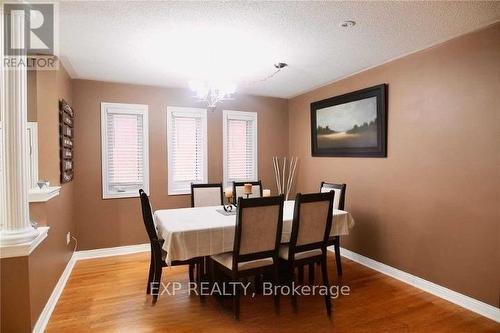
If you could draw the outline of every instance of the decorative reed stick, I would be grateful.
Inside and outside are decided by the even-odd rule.
[[[289,177],[287,185],[286,196],[286,200],[288,200],[289,194],[292,186],[296,168],[298,159],[296,156],[294,160],[293,156],[290,162],[289,173]]]
[[[281,184],[280,179],[281,179],[280,175],[279,162],[278,157],[273,157],[273,164],[275,173],[276,183],[277,184],[278,194],[281,194]]]
[[[287,157],[283,157],[283,164],[280,163],[280,157],[273,157],[273,166],[275,175],[275,179],[278,192],[278,194],[285,194],[285,200],[288,200],[289,194],[292,187],[296,169],[298,162],[298,157],[290,157],[288,160],[288,171],[287,168]]]
[[[285,193],[285,182],[286,166],[286,157],[284,157],[283,165],[282,180],[283,178],[282,182],[281,186],[282,186],[280,195]]]

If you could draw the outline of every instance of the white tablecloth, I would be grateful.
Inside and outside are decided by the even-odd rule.
[[[163,249],[167,252],[166,263],[178,260],[185,260],[197,257],[219,254],[233,250],[236,215],[225,216],[215,210],[222,209],[222,205],[209,207],[188,208],[159,210],[155,211],[154,215],[159,237],[164,239]],[[340,210],[334,210],[331,236],[346,235],[354,225],[354,221],[350,213]],[[283,220],[282,243],[289,242],[291,233],[294,205],[294,201],[286,201],[284,205]]]

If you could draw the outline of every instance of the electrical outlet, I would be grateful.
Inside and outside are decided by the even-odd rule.
[[[69,231],[66,236],[66,240],[67,246],[70,242],[71,238],[71,234]]]

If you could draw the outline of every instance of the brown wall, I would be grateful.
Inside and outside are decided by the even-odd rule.
[[[0,273],[1,301],[0,324],[0,332],[5,333],[18,332],[22,333],[31,331],[30,320],[30,309],[29,288],[26,288],[29,284],[28,256],[23,257],[5,258],[0,260]]]
[[[76,230],[73,218],[73,183],[62,184],[60,195],[44,203],[30,203],[30,218],[42,225],[50,226],[48,237],[27,257],[1,259],[1,266],[2,273],[1,282],[2,332],[30,332],[37,320],[70,258],[74,248],[74,241],[66,246],[66,234],[69,230],[74,235]],[[58,99],[63,98],[71,102],[72,81],[62,66],[59,72],[47,71],[39,71],[36,76],[36,84],[28,86],[30,96],[37,96],[31,100],[36,102],[36,108],[35,119],[38,123],[39,145],[39,178],[49,180],[52,185],[59,185],[59,132]]]
[[[190,195],[167,196],[166,106],[181,106],[202,107],[193,98],[189,91],[181,89],[163,88],[81,80],[74,80],[73,85],[73,97],[75,113],[75,196],[75,219],[80,250],[145,243],[147,239],[141,216],[139,198],[115,199],[102,200],[101,182],[100,108],[100,102],[113,102],[145,104],[149,105],[150,192],[152,204],[155,208],[165,208],[186,207],[190,205]],[[235,100],[224,102],[221,108],[245,111],[254,111],[258,113],[258,129],[259,175],[265,186],[270,188],[274,185],[272,169],[272,155],[284,156],[288,150],[288,124],[287,101],[283,99],[239,95]],[[210,182],[222,182],[222,112],[220,108],[214,112],[208,111],[208,140],[209,168],[208,173]]]
[[[39,178],[47,180],[52,184],[59,184],[60,173],[59,166],[59,123],[58,100],[63,97],[66,99],[71,98],[71,85],[72,81],[63,67],[60,71],[38,71],[36,77],[36,88],[37,116],[38,128],[39,150]]]
[[[297,190],[305,192],[316,191],[321,180],[348,183],[346,209],[352,213],[357,223],[349,236],[342,239],[343,246],[353,251],[498,307],[499,303],[500,181],[500,23],[485,30],[463,36],[438,46],[377,67],[294,98],[289,101],[289,140],[290,154],[299,156],[301,164],[297,180]],[[311,158],[310,137],[310,103],[318,100],[386,82],[389,88],[388,117],[388,158]]]
[[[71,257],[74,247],[74,240],[67,246],[66,239],[67,232],[76,235],[76,228],[73,217],[73,199],[74,183],[61,184],[60,195],[44,203],[30,203],[30,214],[33,219],[42,224],[50,226],[49,234],[46,239],[29,257],[31,316],[31,325],[35,324],[54,287]],[[58,107],[59,99],[63,98],[71,104],[72,100],[72,81],[61,63],[61,69],[57,71],[41,71],[37,73],[37,116],[39,136],[39,177],[50,181],[51,185],[60,185],[59,177],[60,173],[59,166],[59,111]]]

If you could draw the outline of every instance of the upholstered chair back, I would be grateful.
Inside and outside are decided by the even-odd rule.
[[[281,236],[283,209],[283,196],[260,198],[246,199],[240,199],[238,203],[237,225],[236,232],[235,246],[240,246],[234,251],[241,255],[245,255],[277,250],[278,252]]]
[[[345,198],[346,188],[346,184],[338,184],[322,182],[320,186],[320,192],[323,193],[328,192],[333,190],[335,193],[333,208],[336,209],[344,210]]]
[[[215,206],[219,206],[223,204],[223,199],[222,184],[192,184],[191,188],[192,200],[192,207],[200,207]]]
[[[326,244],[330,232],[332,221],[333,202],[335,194],[335,191],[324,193],[304,194],[298,193],[295,200],[294,215],[290,245],[291,248],[317,245],[316,248],[320,248]]]

